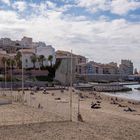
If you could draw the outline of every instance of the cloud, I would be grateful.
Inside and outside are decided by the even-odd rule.
[[[112,0],[111,7],[111,12],[116,14],[121,15],[125,14],[132,10],[134,10],[138,8],[140,8],[140,2],[133,1],[123,0],[114,0],[113,2]]]
[[[2,2],[8,5],[10,5],[10,0],[0,0]]]
[[[33,3],[29,3],[27,7],[32,7],[32,11],[28,18],[21,17],[20,12],[13,11],[7,10],[1,10],[0,13],[1,20],[0,21],[0,37],[10,37],[13,39],[20,39],[24,36],[28,36],[33,37],[33,41],[44,41],[48,44],[52,44],[56,49],[70,50],[73,49],[73,52],[84,55],[89,58],[99,62],[106,62],[113,61],[120,62],[121,59],[132,59],[135,65],[140,68],[139,62],[140,42],[140,24],[137,22],[129,22],[123,18],[119,19],[115,19],[111,21],[107,19],[107,18],[103,16],[98,19],[100,20],[91,20],[86,17],[81,15],[77,16],[72,15],[69,13],[64,15],[64,11],[70,7],[65,6],[59,7],[55,6],[48,6],[52,8],[46,8],[48,7],[47,3],[41,3],[38,5]]]
[[[140,7],[140,2],[133,0],[75,0],[78,6],[86,8],[87,10],[93,13],[103,11],[110,11],[110,12],[115,14],[122,15],[127,14],[129,11],[134,10]]]
[[[26,25],[25,27],[24,22],[27,22],[23,19],[19,18],[18,14],[16,12],[12,11],[7,11],[1,10],[0,13],[1,20],[0,21],[0,37],[7,37],[18,38],[18,34],[20,37],[21,33],[23,35],[24,30],[26,30]]]
[[[52,9],[56,8],[56,4],[50,1],[46,1],[47,7]]]
[[[15,1],[12,5],[12,7],[20,12],[23,12],[27,7],[27,5],[25,1]]]
[[[109,3],[111,3],[107,0],[76,0],[76,1],[78,5],[78,6],[87,8],[88,11],[93,12],[93,13],[98,11],[99,10],[104,10],[104,11],[109,9]]]

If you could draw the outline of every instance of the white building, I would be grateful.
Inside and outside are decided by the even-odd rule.
[[[41,42],[39,42],[37,46],[38,47],[33,48],[29,48],[28,50],[28,48],[24,48],[23,51],[23,67],[26,68],[33,68],[34,65],[33,64],[31,60],[31,56],[34,55],[36,55],[37,59],[40,55],[42,55],[46,58],[45,59],[43,63],[44,67],[45,66],[51,65],[50,64],[48,60],[48,57],[51,55],[53,57],[52,64],[55,64],[55,49],[50,45],[47,46],[45,43]],[[40,68],[41,65],[40,62],[37,61],[35,64],[36,69],[37,68]],[[22,49],[18,50],[22,53]]]
[[[47,60],[43,63],[46,65],[50,65],[48,59],[48,57],[51,55],[53,57],[52,64],[55,64],[56,59],[55,56],[55,50],[51,45],[47,45],[43,42],[39,42],[38,45],[38,47],[36,47],[36,52],[35,52],[37,56],[44,55],[46,59]]]
[[[33,64],[31,60],[31,56],[35,54],[33,49],[23,49],[23,50],[22,52],[22,48],[21,50],[18,51],[22,53],[20,54],[23,54],[23,68],[33,68]]]

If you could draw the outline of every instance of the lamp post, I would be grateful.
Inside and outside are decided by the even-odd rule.
[[[5,93],[6,95],[7,83],[7,73],[6,75],[7,71],[7,62],[5,60]]]
[[[73,66],[73,62],[72,59],[73,61],[72,56],[72,49],[71,51],[71,71],[70,84],[70,121],[72,121],[72,80],[73,72],[72,74],[73,70],[72,72],[73,69],[72,64]]]
[[[12,77],[13,79],[12,70],[12,64],[11,55],[10,57],[10,73],[11,77],[10,75],[11,79],[11,90],[10,88],[11,98],[12,96],[12,89],[13,91],[12,82],[13,82]],[[10,50],[10,52],[11,52],[11,51]]]
[[[22,104],[24,104],[24,71],[23,66],[24,68],[23,63],[23,44],[22,46]]]
[[[80,92],[78,92],[78,117],[80,114]]]

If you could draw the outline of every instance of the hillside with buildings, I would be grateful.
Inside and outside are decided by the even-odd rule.
[[[119,66],[117,63],[111,62],[106,64],[94,62],[95,61],[90,61],[88,62],[86,57],[84,56],[74,54],[70,54],[72,53],[66,51],[62,51],[58,50],[57,52],[56,50],[56,60],[61,60],[61,64],[57,71],[56,72],[56,79],[60,81],[61,81],[61,83],[68,85],[70,84],[71,70],[71,59],[72,61],[72,73],[73,81],[74,83],[83,82],[114,82],[121,81],[130,80],[130,74],[131,76],[131,80],[133,79],[134,81],[135,77],[133,75],[134,68],[133,64],[131,60],[121,60],[121,64]]]
[[[38,68],[41,64],[42,63],[43,66],[45,66],[49,65],[49,61],[48,59],[51,54],[52,58],[52,64],[56,63],[55,62],[55,50],[51,45],[47,45],[43,42],[33,42],[32,38],[27,37],[23,37],[19,42],[19,40],[13,41],[9,38],[1,38],[0,41],[0,56],[7,58],[14,59],[15,56],[19,53],[23,54],[23,58],[22,63],[23,61],[23,67],[26,68],[33,68],[34,63],[32,59],[33,59],[33,56],[39,57],[44,60],[40,60],[41,61],[40,63],[38,58],[36,61],[35,67]],[[43,56],[43,58],[40,57]],[[34,60],[35,62],[35,59]]]
[[[51,45],[47,45],[43,42],[34,42],[32,38],[26,37],[24,37],[20,40],[16,40],[14,41],[9,38],[1,38],[0,41],[0,73],[3,74],[6,70],[9,75],[10,75],[10,68],[12,68],[12,71],[13,75],[21,75],[21,68],[23,67],[24,71],[24,75],[25,77],[34,76],[46,76],[53,71],[53,78],[55,75],[55,79],[63,84],[68,85],[70,84],[71,70],[71,65],[72,67],[72,72],[73,82],[78,83],[76,82],[82,81],[87,82],[91,81],[100,82],[107,82],[118,81],[129,80],[129,75],[133,75],[134,68],[133,63],[131,60],[121,60],[121,64],[119,66],[116,62],[112,62],[105,64],[99,63],[92,61],[88,62],[86,57],[81,55],[73,54],[70,52],[60,50],[56,51],[55,50]],[[49,66],[53,67],[56,63],[57,62],[61,62],[61,63],[57,70],[52,69],[46,70]],[[47,78],[44,79],[47,80]],[[132,76],[131,79],[133,78]]]
[[[32,80],[43,79],[39,76],[45,77],[44,79],[48,80],[47,79],[47,75],[48,77],[49,73],[46,67],[48,67],[54,65],[56,60],[55,55],[55,50],[51,45],[47,45],[43,42],[33,42],[33,39],[28,37],[24,37],[20,40],[18,40],[14,41],[9,38],[1,38],[0,41],[0,68],[1,80],[5,78],[8,82],[11,78],[11,81],[14,81],[21,80],[22,70],[23,67],[24,71],[24,80]]]

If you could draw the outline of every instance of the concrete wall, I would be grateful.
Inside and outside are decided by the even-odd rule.
[[[55,75],[55,79],[59,81],[63,84],[65,85],[69,85],[70,84],[71,74],[71,59],[69,58],[62,58],[61,61],[61,63],[59,67],[56,71]],[[72,77],[73,75],[73,81],[75,81],[75,75],[76,65],[76,61],[74,58],[72,64],[74,65],[72,66],[73,68],[72,72],[73,71]]]
[[[79,78],[80,79],[90,82],[94,81],[99,82],[109,82],[113,81],[126,80],[128,79],[128,76],[127,75],[123,75],[115,74],[114,75],[110,74],[93,74],[89,75],[80,75],[78,76]],[[78,82],[78,79],[77,80]]]

